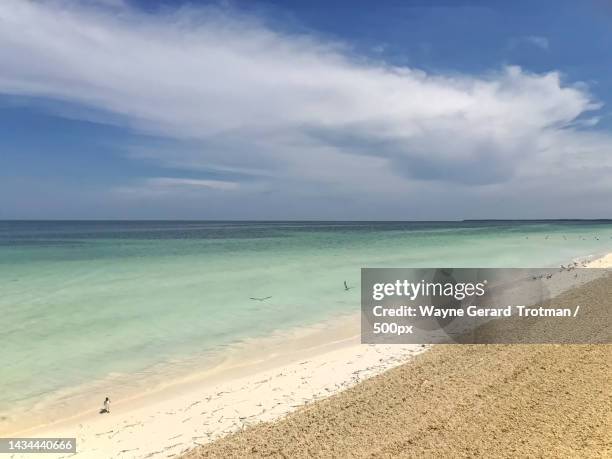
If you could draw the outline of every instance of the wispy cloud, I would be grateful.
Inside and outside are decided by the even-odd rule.
[[[538,48],[539,50],[548,51],[550,46],[550,42],[548,38],[543,36],[531,35],[527,35],[523,36],[510,38],[507,42],[507,50],[515,50],[520,49],[523,47]]]
[[[549,50],[549,42],[548,38],[541,36],[530,35],[528,36],[522,37],[517,40],[520,42],[530,44],[539,48],[543,50]]]
[[[114,188],[113,192],[129,197],[150,197],[173,194],[182,194],[186,192],[198,191],[203,189],[208,190],[230,191],[239,189],[239,184],[235,182],[217,180],[201,179],[194,179],[171,177],[155,177],[143,179],[136,184]]]
[[[533,74],[513,66],[485,75],[431,75],[414,68],[400,67],[354,55],[349,46],[313,36],[274,31],[261,19],[214,7],[187,7],[154,15],[122,7],[111,9],[63,1],[41,2],[6,0],[0,3],[0,92],[65,100],[100,109],[117,116],[116,122],[145,132],[191,143],[190,149],[152,149],[140,155],[167,165],[192,170],[240,170],[266,182],[265,188],[294,196],[309,189],[326,190],[333,197],[366,192],[384,199],[396,199],[401,193],[424,189],[426,181],[458,195],[472,196],[474,192],[461,189],[495,185],[500,195],[517,187],[548,190],[552,181],[579,177],[594,183],[610,170],[611,135],[581,130],[576,121],[600,106],[583,86],[564,83],[559,73]],[[240,190],[202,180],[157,178],[145,184],[148,189]],[[534,36],[521,39],[546,50],[548,39]],[[600,185],[610,193],[610,185]]]

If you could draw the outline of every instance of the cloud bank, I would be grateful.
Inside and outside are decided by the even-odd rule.
[[[167,199],[168,206],[175,195],[190,212],[206,209],[206,197],[226,202],[209,205],[231,209],[227,216],[238,218],[243,210],[279,208],[279,213],[260,213],[261,217],[418,218],[599,216],[606,210],[612,194],[610,181],[612,138],[608,132],[592,130],[598,119],[590,113],[601,108],[584,85],[564,83],[559,73],[533,74],[512,65],[484,75],[435,75],[358,55],[346,44],[273,29],[264,20],[217,7],[187,7],[152,14],[134,10],[120,2],[81,5],[64,1],[34,2],[19,0],[4,0],[0,5],[0,93],[53,99],[103,110],[108,116],[106,121],[159,137],[174,139],[169,145],[140,145],[127,151],[134,160],[147,160],[192,174],[187,177],[146,177],[112,190],[113,195],[123,194],[126,199]],[[199,171],[225,175],[223,179],[192,177]],[[500,199],[509,210],[507,215],[500,215]],[[406,195],[418,195],[420,200],[406,200]],[[571,194],[565,187],[574,184]]]

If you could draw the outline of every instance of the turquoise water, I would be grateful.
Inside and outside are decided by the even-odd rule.
[[[612,252],[612,222],[333,223],[169,222],[0,222],[0,315],[3,324],[0,330],[0,412],[26,412],[43,399],[68,388],[107,378],[110,374],[145,374],[161,364],[219,349],[223,345],[254,337],[265,336],[278,329],[317,322],[338,314],[359,311],[359,288],[344,292],[343,281],[358,287],[361,267],[553,267],[576,257]],[[265,302],[253,301],[250,297],[272,297]]]

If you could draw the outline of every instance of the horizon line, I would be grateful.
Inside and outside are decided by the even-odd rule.
[[[229,222],[246,223],[250,222],[269,223],[282,223],[286,222],[305,223],[323,223],[327,222],[342,223],[440,223],[499,222],[577,222],[581,221],[590,222],[612,222],[612,218],[553,218],[531,219],[527,218],[507,219],[492,218],[474,219],[457,219],[449,220],[445,219],[433,220],[393,220],[377,219],[365,220],[357,219],[353,220],[349,219],[332,220],[326,219],[183,219],[161,218],[144,219],[108,218],[62,218],[56,219],[24,218],[9,219],[0,219],[0,222]]]

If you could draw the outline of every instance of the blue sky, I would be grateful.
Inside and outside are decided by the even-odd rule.
[[[612,76],[609,52],[612,47],[612,6],[605,1],[475,2],[444,1],[334,2],[326,1],[194,2],[98,0],[78,1],[43,1],[5,0],[0,6],[0,199],[0,218],[360,219],[563,218],[612,218]]]

